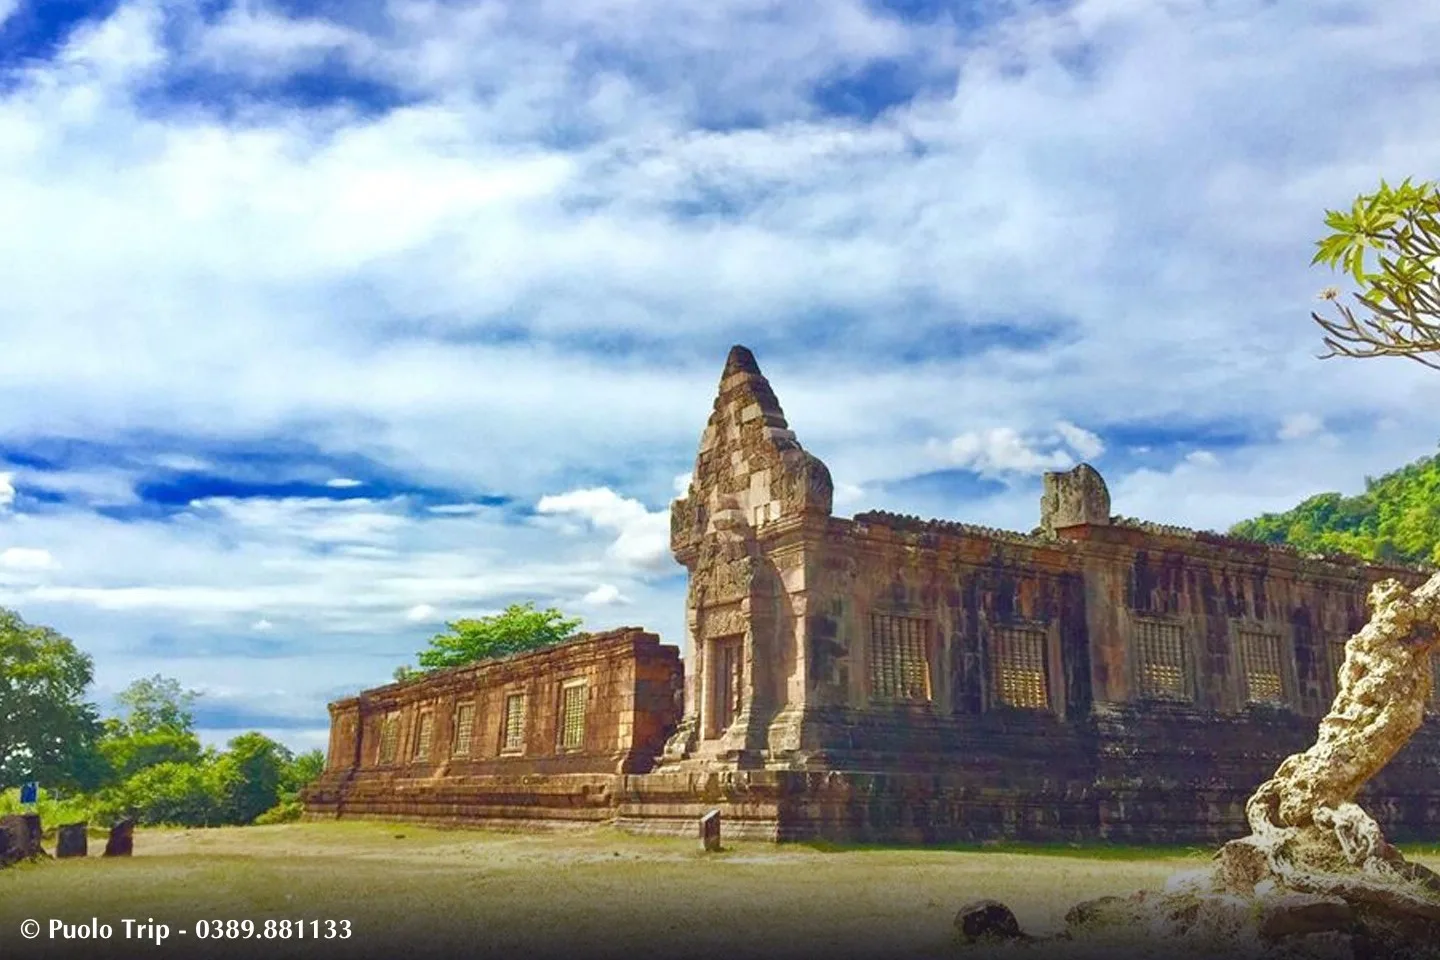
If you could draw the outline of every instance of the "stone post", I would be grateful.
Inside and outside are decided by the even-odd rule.
[[[130,856],[133,851],[133,832],[135,823],[134,819],[123,819],[112,826],[103,856],[107,857],[120,856]]]
[[[718,852],[721,848],[720,836],[721,818],[720,810],[716,809],[705,813],[699,820],[701,846],[703,852]]]
[[[68,824],[58,826],[56,842],[56,858],[83,857],[88,856],[88,823],[83,822]]]

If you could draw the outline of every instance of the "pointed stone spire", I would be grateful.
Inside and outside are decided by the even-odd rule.
[[[753,354],[750,350],[742,345],[734,345],[729,352],[722,376],[722,380],[738,373],[744,373],[760,375],[761,372]]]
[[[672,548],[683,564],[692,557],[700,539],[718,527],[733,530],[738,526],[753,531],[783,518],[805,514],[830,514],[833,486],[826,466],[801,448],[788,424],[776,396],[750,350],[737,344],[728,354],[712,413],[702,436],[689,491],[672,505]]]
[[[751,404],[757,405],[764,426],[789,430],[784,414],[768,381],[763,374],[752,352],[742,345],[734,345],[728,354],[711,420],[713,425],[722,409],[729,408],[743,416],[741,423],[748,423],[756,414],[749,409]]]

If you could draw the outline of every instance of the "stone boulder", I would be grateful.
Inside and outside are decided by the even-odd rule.
[[[955,916],[954,923],[956,932],[963,943],[974,943],[983,941],[1027,939],[1020,929],[1018,922],[1011,910],[1002,903],[994,900],[980,900],[962,906]]]
[[[39,814],[0,815],[0,868],[23,860],[36,859],[46,855],[41,843],[42,835],[42,825]]]
[[[61,825],[57,830],[55,858],[84,857],[88,856],[88,823],[81,822]]]
[[[104,857],[129,856],[133,854],[133,835],[135,820],[123,819],[112,826],[103,855]]]

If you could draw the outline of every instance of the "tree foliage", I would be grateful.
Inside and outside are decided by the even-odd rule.
[[[97,709],[84,698],[93,676],[93,661],[68,639],[49,627],[28,624],[15,612],[0,607],[0,789],[32,779],[78,788],[93,786],[104,774],[95,745],[101,730]]]
[[[147,768],[165,763],[198,763],[202,753],[200,740],[194,731],[193,705],[198,696],[197,692],[183,689],[177,680],[157,675],[134,681],[114,699],[125,711],[121,717],[107,719],[99,746],[113,779],[122,781]]]
[[[187,731],[192,730],[194,724],[193,705],[198,696],[197,692],[183,689],[177,680],[157,674],[133,682],[116,697],[116,702],[126,710],[123,723],[128,732],[135,734],[151,733],[164,729]]]
[[[1324,553],[1347,553],[1367,559],[1388,562],[1416,562],[1440,564],[1440,455],[1421,459],[1377,479],[1367,478],[1365,492],[1350,498],[1334,492],[1315,495],[1285,513],[1268,514],[1234,525],[1231,534],[1264,542],[1289,544],[1305,551]]]
[[[99,742],[99,750],[107,765],[109,774],[115,779],[123,780],[144,769],[163,763],[193,763],[199,760],[202,752],[200,740],[192,730],[163,727],[149,732],[129,733],[121,722],[110,718],[105,723],[105,733]]]
[[[127,816],[144,825],[165,824],[192,826],[216,826],[227,822],[226,808],[231,788],[226,776],[228,772],[218,764],[213,756],[204,756],[200,761],[189,763],[165,762],[144,768],[100,795],[97,807],[98,816],[113,821]]]
[[[499,614],[475,619],[461,619],[447,624],[448,630],[431,638],[428,648],[419,652],[417,659],[422,670],[432,670],[539,649],[559,643],[573,636],[581,623],[580,618],[567,618],[557,609],[536,610],[533,603],[511,605]],[[402,666],[396,673],[396,679],[405,679],[420,672]]]
[[[40,807],[54,818],[112,820],[129,815],[143,824],[202,826],[296,819],[300,813],[299,792],[323,771],[324,755],[319,749],[295,756],[283,745],[255,731],[232,738],[225,751],[203,748],[194,728],[193,706],[198,694],[159,674],[136,681],[115,697],[122,714],[100,722],[96,708],[82,699],[92,679],[92,661],[71,642],[48,627],[29,625],[15,613],[0,608],[0,813],[20,809],[18,789],[5,789],[34,778],[44,785]]]
[[[222,812],[225,822],[239,824],[249,823],[279,802],[286,771],[295,758],[289,749],[259,732],[249,732],[236,737],[229,742],[227,751],[216,760],[222,789]]]
[[[1325,223],[1334,232],[1319,241],[1313,261],[1345,270],[1361,289],[1352,296],[1368,316],[1357,316],[1353,308],[1337,301],[1338,319],[1311,314],[1324,331],[1325,357],[1402,356],[1440,370],[1440,286],[1436,272],[1440,267],[1440,189],[1432,182],[1414,184],[1408,179],[1395,188],[1382,180],[1378,192],[1357,197],[1349,211],[1327,211]],[[1338,301],[1339,291],[1329,287],[1321,298]],[[1370,267],[1369,252],[1375,251],[1376,269]]]

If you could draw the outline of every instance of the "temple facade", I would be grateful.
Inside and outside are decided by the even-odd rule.
[[[1371,565],[1114,516],[1103,478],[1089,465],[1045,476],[1037,529],[1027,534],[876,512],[833,517],[831,477],[823,462],[802,448],[749,350],[731,350],[686,494],[671,509],[671,550],[690,575],[686,604],[689,660],[638,629],[588,637],[545,651],[394,684],[333,705],[328,770],[306,797],[310,815],[426,817],[458,822],[542,825],[609,821],[636,832],[689,832],[704,811],[720,808],[728,834],[764,838],[935,842],[993,839],[1215,842],[1244,832],[1243,801],[1285,756],[1308,745],[1332,698],[1346,639],[1366,622],[1368,586],[1388,576],[1418,586],[1424,571]],[[1369,788],[1363,800],[1396,839],[1440,835],[1440,725],[1430,722]]]

